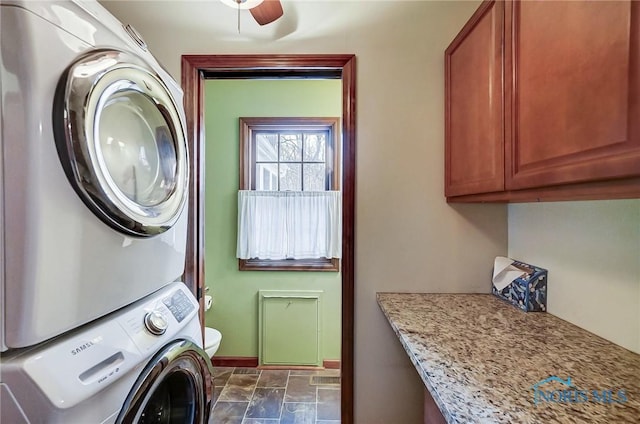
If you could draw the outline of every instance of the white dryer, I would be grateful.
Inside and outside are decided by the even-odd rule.
[[[32,423],[62,424],[119,423],[159,423],[202,424],[207,422],[211,406],[213,385],[211,363],[202,348],[197,301],[183,283],[173,283],[155,293],[102,319],[33,348],[13,350],[3,358],[0,386],[0,422],[15,424]]]
[[[3,231],[0,238],[0,279],[2,350],[31,346],[78,327],[129,304],[180,278],[184,270],[186,244],[188,164],[181,89],[147,50],[139,34],[116,19],[95,1],[68,2],[0,0],[0,61],[1,121],[0,205]]]

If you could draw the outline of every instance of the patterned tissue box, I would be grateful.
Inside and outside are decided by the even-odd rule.
[[[547,292],[547,278],[548,270],[517,261],[514,261],[511,265],[523,271],[523,275],[513,280],[504,289],[499,290],[492,285],[492,293],[502,299],[507,301],[525,312],[542,312],[546,311]]]

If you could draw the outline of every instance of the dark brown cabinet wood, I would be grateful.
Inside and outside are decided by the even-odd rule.
[[[445,55],[446,89],[446,127],[447,141],[445,145],[446,169],[446,196],[455,196],[467,194],[500,191],[504,190],[504,143],[503,120],[503,51],[504,3],[491,1],[483,3],[446,51]]]
[[[506,201],[559,200],[640,197],[640,2],[630,1],[598,2],[488,1],[483,3],[445,53],[446,91],[445,194],[449,201]]]
[[[423,424],[446,424],[446,419],[445,419],[435,401],[427,389],[425,387],[424,391],[424,395]]]

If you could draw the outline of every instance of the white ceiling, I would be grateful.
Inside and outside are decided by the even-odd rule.
[[[377,20],[387,18],[403,6],[404,1],[376,1],[376,7],[366,7],[372,0],[281,0],[285,15],[274,23],[260,27],[253,19],[248,10],[240,10],[240,35],[237,28],[237,10],[225,5],[220,0],[173,1],[161,0],[137,0],[133,1],[111,0],[100,0],[100,3],[125,23],[144,23],[164,27],[170,31],[206,34],[222,41],[271,41],[275,40],[314,38],[349,31],[362,24],[373,25]]]

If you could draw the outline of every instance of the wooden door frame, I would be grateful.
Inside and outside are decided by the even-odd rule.
[[[341,423],[353,424],[354,374],[354,331],[355,217],[356,89],[355,55],[183,55],[181,65],[182,86],[184,91],[184,103],[186,115],[190,173],[188,235],[184,281],[200,301],[201,323],[204,319],[202,293],[204,282],[204,158],[205,136],[204,109],[204,84],[206,72],[227,71],[241,72],[271,71],[286,77],[287,73],[303,71],[322,75],[327,69],[340,71],[342,84],[342,199],[343,203],[342,230],[342,254],[341,265],[342,287],[341,382]]]

